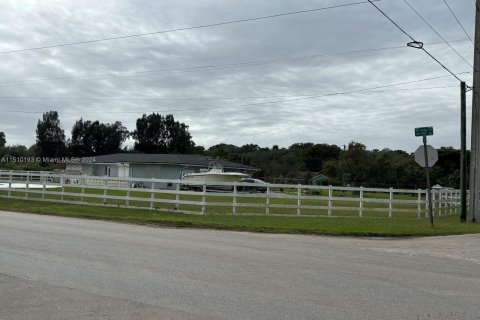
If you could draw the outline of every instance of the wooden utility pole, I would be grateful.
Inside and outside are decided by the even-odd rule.
[[[471,141],[470,179],[470,209],[467,214],[467,219],[473,222],[478,222],[479,208],[480,162],[480,112],[479,88],[480,84],[480,71],[479,73],[480,65],[480,0],[476,0],[475,36],[474,47],[474,70],[472,94],[472,118]]]
[[[461,175],[460,179],[461,199],[461,209],[460,222],[466,222],[467,208],[467,171],[466,143],[466,83],[461,81],[461,144],[461,160],[460,167]]]

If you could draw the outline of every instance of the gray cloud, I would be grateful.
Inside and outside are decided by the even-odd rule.
[[[371,148],[399,148],[412,152],[420,142],[413,135],[414,126],[434,125],[436,131],[430,142],[436,146],[459,145],[459,88],[350,94],[267,104],[256,104],[283,98],[239,99],[243,97],[281,96],[286,97],[347,91],[445,75],[445,71],[421,51],[409,48],[395,49],[251,66],[196,70],[164,71],[175,69],[307,56],[353,50],[405,45],[409,40],[368,4],[252,22],[75,46],[0,55],[0,96],[79,98],[240,98],[211,100],[66,100],[0,99],[0,110],[39,112],[58,109],[67,136],[75,120],[81,118],[109,122],[120,121],[132,131],[141,113],[155,111],[172,113],[176,119],[189,125],[195,142],[206,147],[222,142],[240,145],[250,143],[266,146],[287,146],[296,142],[310,142],[346,144],[351,140],[361,141]],[[283,1],[276,3],[261,1],[230,1],[226,4],[211,0],[152,1],[16,1],[0,2],[0,51],[171,29],[333,5],[349,1]],[[8,144],[19,143],[29,145],[35,143],[35,126],[41,114],[0,112],[0,131],[6,132]],[[417,39],[426,43],[441,41],[402,1],[384,1],[376,3]],[[442,1],[410,1],[444,37],[450,40],[466,38]],[[431,52],[456,73],[472,69],[444,44],[425,45]],[[473,36],[474,4],[451,1],[451,5],[466,28]],[[453,77],[400,86],[407,89],[459,85]],[[118,76],[33,81],[17,83],[3,83],[17,80],[77,76],[107,73]],[[473,61],[473,45],[466,40],[451,43],[468,61]],[[141,74],[121,74],[151,70],[165,70]],[[461,75],[471,84],[472,74]],[[470,105],[471,95],[466,98]]]

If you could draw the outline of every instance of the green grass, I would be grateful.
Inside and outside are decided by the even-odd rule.
[[[72,185],[64,188],[65,195],[54,194],[60,192],[62,188],[46,189],[45,195],[29,191],[28,199],[38,199],[43,197],[50,200],[61,200],[101,205],[127,206],[127,191],[115,189],[105,190],[101,188],[84,188],[84,197],[81,196],[82,186]],[[161,210],[179,210],[177,211],[199,213],[202,209],[201,204],[179,204],[178,208],[174,203],[168,203],[176,200],[176,195],[159,190],[155,190],[154,197],[155,202],[151,203],[151,189],[136,189],[129,192],[130,197],[136,198],[128,202],[128,206],[148,208],[152,207]],[[333,210],[331,214],[337,217],[352,217],[359,216],[359,194],[349,191],[335,191],[333,194],[334,198],[332,202]],[[266,195],[261,193],[252,194],[246,193],[238,193],[236,200],[237,204],[236,213],[240,215],[267,214]],[[290,190],[284,190],[283,194],[279,189],[271,196],[268,213],[278,215],[296,215],[297,211],[296,191],[291,194],[285,193]],[[363,204],[363,217],[388,217],[389,211],[389,203],[379,201],[388,199],[389,193],[365,192],[364,197],[366,201]],[[302,206],[314,206],[314,208],[301,208],[301,215],[328,216],[328,192],[303,193],[301,202]],[[208,204],[205,208],[206,214],[217,214],[232,215],[232,205],[234,198],[229,194],[221,194],[209,192],[205,195],[205,199]],[[411,194],[394,194],[394,201],[403,201],[407,200],[413,203],[393,202],[393,217],[408,217],[414,219],[418,216],[417,195]],[[195,194],[179,194],[179,200],[201,203],[203,197],[202,192]],[[19,189],[11,192],[12,197],[25,197],[25,190]],[[105,193],[108,196],[119,197],[116,199],[105,199],[101,196]],[[7,195],[7,190],[0,190],[0,195]],[[440,215],[448,213],[443,209]]]
[[[61,216],[104,220],[158,226],[204,228],[230,230],[277,233],[314,234],[356,236],[422,236],[445,235],[473,233],[480,233],[480,224],[460,224],[458,216],[449,216],[436,218],[435,228],[430,227],[428,220],[424,219],[413,219],[409,217],[379,218],[346,218],[310,217],[217,215],[208,214],[204,215],[191,215],[172,212],[165,212],[142,209],[131,209],[81,205],[36,201],[32,200],[28,201],[0,198],[0,210]]]

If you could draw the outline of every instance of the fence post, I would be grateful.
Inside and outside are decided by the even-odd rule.
[[[64,186],[64,181],[63,176],[61,179],[60,177],[61,191],[61,200],[63,203],[64,199],[64,191],[65,193]],[[83,202],[83,190],[82,193],[81,202]]]
[[[457,191],[455,191],[454,201],[455,209],[455,213],[458,214],[459,212],[459,206],[461,205],[458,200],[460,196],[460,193]]]
[[[25,196],[25,200],[27,200],[29,195],[28,196],[29,187],[29,183],[30,175],[29,177],[28,172],[26,176],[26,181]]]
[[[449,213],[449,202],[450,198],[449,193],[450,193],[447,189],[445,192],[445,206],[444,204],[445,209],[444,211],[444,215],[448,215]]]
[[[435,216],[436,202],[436,197],[437,199],[435,191],[433,191],[431,192],[432,196],[432,215]]]
[[[267,186],[266,199],[266,215],[269,215],[270,211],[270,194],[271,192],[270,185]]]
[[[107,185],[108,183],[107,179],[104,179],[103,198],[103,204],[106,205],[107,201]]]
[[[439,193],[439,216],[441,216],[445,214],[446,213],[445,202],[445,192],[442,190],[440,190]]]
[[[237,211],[237,183],[235,180],[233,187],[233,194],[232,211],[233,215],[236,215]]]
[[[445,215],[445,194],[443,190],[440,190],[439,195],[439,216]]]
[[[435,200],[437,203],[437,215],[440,216],[441,216],[442,207],[441,194],[442,196],[441,191],[438,191],[436,195],[432,195],[433,203],[433,212],[435,212]]]
[[[300,216],[301,214],[301,186],[299,183],[297,186],[297,216]]]
[[[451,214],[455,214],[458,213],[457,198],[457,193],[454,189],[452,192],[452,199],[453,213]]]
[[[206,184],[205,181],[202,187],[203,191],[202,189],[202,201],[201,214],[204,215],[205,213],[206,205],[205,207],[206,199]]]
[[[421,217],[421,189],[418,189],[418,202],[417,206],[418,216],[419,220]]]
[[[445,208],[444,215],[448,215],[450,212],[450,192],[451,191],[447,190],[445,192]]]
[[[439,190],[438,197],[438,216],[442,216],[443,208],[444,201],[443,200],[444,194],[442,190]]]
[[[154,201],[155,195],[154,191],[155,183],[152,178],[151,186],[150,191],[151,192],[150,197],[150,209],[154,209]]]
[[[451,190],[447,190],[447,213],[445,214],[451,215],[453,210],[452,202],[453,196],[453,192]]]
[[[443,206],[442,196],[443,194],[441,190],[440,190],[435,197],[435,200],[436,198],[438,204],[437,209],[437,214],[438,216],[442,216],[442,204]]]
[[[429,217],[428,212],[428,206],[429,200],[429,196],[427,191],[425,191],[426,195],[425,198],[426,196],[425,209],[425,218],[428,218]]]
[[[454,189],[452,192],[452,197],[451,201],[452,209],[453,210],[452,214],[456,214],[458,212],[457,209],[457,205],[456,201],[457,197],[457,193]]]
[[[362,218],[363,216],[363,201],[364,193],[363,186],[360,186],[359,199],[359,217]]]
[[[46,199],[45,198],[46,188],[46,177],[43,181],[42,200]]]
[[[448,207],[448,213],[450,216],[453,212],[453,204],[452,206],[453,198],[453,191],[448,191],[447,193],[448,199],[448,203],[447,201]]]
[[[177,179],[176,188],[176,192],[175,203],[175,207],[178,212],[179,208],[180,192],[180,183]]]
[[[393,189],[394,188],[390,187],[389,194],[389,218],[391,218],[393,214]]]
[[[14,172],[10,171],[9,182],[9,184],[7,196],[9,199],[11,196],[11,192],[13,177],[13,173]]]
[[[332,185],[329,185],[328,194],[328,215],[329,217],[332,216],[333,206],[333,194]]]
[[[81,203],[84,203],[85,186],[84,183],[83,185],[82,183],[81,190]],[[64,191],[63,182],[62,183],[62,202],[63,200],[63,195]]]
[[[127,190],[126,197],[126,201],[125,203],[127,208],[128,208],[130,203],[129,204],[131,192],[130,190]]]

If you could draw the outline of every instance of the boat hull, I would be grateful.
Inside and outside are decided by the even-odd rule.
[[[228,190],[232,190],[234,188],[229,185],[223,185],[223,183],[229,183],[240,182],[244,178],[249,176],[243,173],[235,172],[228,172],[218,173],[208,172],[206,173],[193,173],[187,174],[182,177],[182,181],[191,189],[198,189],[202,188],[200,184],[206,183],[208,189]],[[216,183],[222,183],[222,185],[216,185]],[[192,183],[192,186],[187,184]]]
[[[181,180],[196,182],[232,182],[239,181],[243,178],[247,177],[249,175],[235,172],[227,173],[198,173],[186,174]]]

